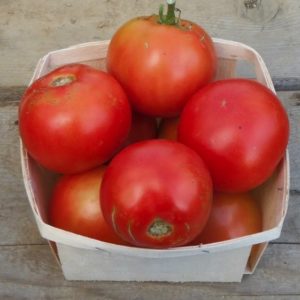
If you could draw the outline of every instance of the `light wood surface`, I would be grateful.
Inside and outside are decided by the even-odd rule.
[[[239,41],[249,45],[257,50],[263,57],[271,74],[276,88],[288,111],[291,123],[291,134],[289,146],[291,166],[291,179],[289,208],[280,238],[272,242],[268,247],[254,274],[245,276],[242,283],[226,284],[200,283],[171,284],[167,283],[72,282],[64,280],[61,270],[54,258],[46,241],[40,237],[27,200],[21,176],[17,114],[19,101],[25,86],[31,77],[38,59],[50,51],[85,42],[110,39],[115,30],[128,19],[138,15],[148,15],[157,11],[159,5],[164,0],[59,0],[8,0],[0,0],[0,171],[0,299],[88,299],[121,300],[132,299],[142,300],[213,299],[252,300],[256,299],[273,300],[300,299],[300,117],[300,0],[178,0],[177,5],[182,9],[182,17],[200,23],[212,36]]]
[[[182,284],[157,283],[77,282],[65,281],[60,268],[53,257],[48,245],[39,235],[26,197],[21,175],[19,156],[19,144],[17,120],[17,112],[18,104],[23,88],[0,88],[0,117],[1,123],[0,132],[2,139],[0,147],[0,188],[1,192],[0,197],[0,299],[143,299],[147,300],[158,299],[218,299],[221,295],[223,299],[279,299],[300,299],[300,293],[300,189],[299,172],[300,168],[299,147],[300,117],[299,100],[300,92],[280,92],[279,95],[288,110],[291,122],[290,154],[291,164],[291,190],[289,210],[284,225],[281,237],[269,245],[257,269],[253,275],[246,275],[241,283],[233,284],[188,283]]]
[[[110,0],[90,0],[86,1],[76,0],[41,0],[37,2],[33,0],[0,0],[0,47],[1,51],[0,60],[0,86],[17,86],[27,84],[31,76],[37,60],[49,51],[80,43],[99,40],[110,39],[116,29],[129,19],[139,15],[146,15],[157,13],[159,5],[165,0]],[[187,1],[178,0],[177,5],[182,11],[181,17],[200,23],[212,36],[239,41],[250,45],[260,53],[266,62],[272,76],[283,78],[300,76],[300,34],[300,8],[298,0],[251,0],[255,5],[245,5],[249,0],[191,0]]]

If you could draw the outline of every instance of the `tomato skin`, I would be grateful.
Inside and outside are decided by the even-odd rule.
[[[249,190],[259,185],[269,178],[283,156],[288,143],[289,129],[289,121],[286,113],[278,98],[266,87],[254,81],[243,79],[228,79],[212,83],[197,92],[188,102],[181,116],[178,131],[179,141],[194,149],[203,159],[211,173],[215,189],[224,192],[241,192]]]
[[[131,120],[131,109],[126,95],[120,85],[111,75],[87,66],[79,64],[74,64],[61,67],[53,71],[34,82],[26,91],[19,106],[19,127],[22,140],[30,155],[43,166],[58,173],[75,173],[85,171],[101,164],[110,158],[113,153],[126,138],[130,128]],[[52,86],[61,77],[74,80],[68,84],[60,86]]]
[[[219,193],[215,193],[214,196],[210,216],[202,232],[192,243],[194,245],[203,243],[204,244],[218,242],[240,237],[256,233],[262,231],[262,217],[260,208],[255,198],[254,198],[248,193],[231,194]]]
[[[121,240],[107,224],[103,217],[99,202],[99,192],[105,168],[104,166],[78,174],[68,175],[61,176],[54,189],[49,209],[49,216],[50,224],[56,227],[75,233],[92,238],[107,242],[119,244],[127,244],[122,240]]]
[[[128,242],[140,247],[165,248],[183,245],[194,239],[200,232],[206,223],[210,211],[212,195],[212,184],[210,176],[200,157],[193,151],[187,147],[177,142],[156,139],[141,142],[130,145],[115,156],[109,165],[103,179],[101,190],[101,205],[104,217],[120,237]]]
[[[171,140],[176,141],[178,140],[178,133],[177,135],[179,120],[178,116],[173,118],[168,118],[162,119],[159,126],[158,135],[159,138]]]
[[[108,48],[107,61],[107,70],[115,76],[124,88],[135,110],[148,115],[163,117],[169,117],[178,115],[189,97],[199,88],[212,80],[216,70],[216,57],[213,43],[210,37],[201,27],[194,23],[182,19],[179,25],[175,26],[160,24],[156,15],[148,17],[141,17],[133,19],[124,24],[114,35]]]

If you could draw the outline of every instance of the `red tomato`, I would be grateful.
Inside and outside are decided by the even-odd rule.
[[[140,141],[142,141],[148,139],[152,139],[156,138],[157,134],[157,122],[155,118],[147,116],[134,112],[132,115],[132,123],[130,131],[128,136],[124,144],[124,146]]]
[[[141,142],[130,145],[115,156],[108,167],[103,179],[101,190],[101,205],[104,217],[120,237],[132,244],[143,247],[164,248],[183,245],[194,239],[200,232],[206,223],[210,211],[212,194],[212,185],[210,176],[200,157],[192,150],[182,144],[176,142],[156,139]]]
[[[83,171],[99,165],[108,159],[126,138],[130,128],[131,118],[131,109],[127,97],[118,82],[111,75],[84,65],[74,64],[61,67],[51,72],[33,83],[26,91],[20,104],[19,113],[20,135],[30,155],[42,165],[49,169],[61,173],[73,173]]]
[[[181,116],[178,133],[179,140],[196,151],[203,159],[211,173],[215,189],[224,192],[240,192],[249,190],[263,183],[273,172],[284,154],[288,142],[289,130],[289,124],[287,114],[277,97],[266,87],[254,81],[243,79],[229,79],[215,82],[208,85],[196,93],[187,104]]]
[[[177,134],[179,119],[178,117],[173,117],[175,118],[166,118],[161,120],[158,133],[158,137],[160,138],[177,141]]]
[[[178,115],[189,97],[198,89],[212,80],[216,67],[216,56],[212,40],[208,34],[198,25],[189,21],[176,18],[165,20],[165,16],[152,16],[135,18],[124,24],[114,35],[108,48],[107,61],[107,67],[110,73],[114,75],[122,85],[127,93],[134,109],[142,113],[154,116],[167,117]],[[174,8],[169,8],[170,12],[174,14]]]
[[[262,218],[260,208],[256,200],[249,193],[235,194],[231,194],[215,193],[213,200],[212,209],[207,223],[200,235],[191,244],[211,243],[223,241],[248,235],[262,231]]]
[[[92,238],[107,242],[119,244],[125,244],[125,242],[119,238],[105,221],[103,217],[99,202],[99,191],[105,169],[103,166],[83,173],[72,175],[65,175],[60,178],[54,190],[50,204],[49,213],[50,224],[56,227]]]

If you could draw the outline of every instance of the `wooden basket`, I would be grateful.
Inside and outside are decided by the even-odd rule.
[[[69,280],[105,280],[128,281],[173,281],[177,282],[196,281],[209,281],[220,282],[241,281],[243,274],[253,273],[269,241],[278,238],[280,235],[288,204],[289,182],[289,170],[288,151],[271,178],[256,191],[261,199],[261,203],[263,215],[263,230],[255,234],[222,242],[204,245],[180,247],[166,250],[158,250],[121,246],[103,242],[82,236],[50,226],[47,222],[47,210],[50,193],[55,181],[56,175],[40,167],[27,153],[21,142],[21,157],[23,177],[28,199],[41,235],[48,241],[62,268],[65,278]],[[276,93],[268,71],[260,55],[253,49],[241,43],[214,38],[214,42],[219,62],[217,74],[217,79],[235,77],[237,63],[245,61],[254,68],[256,79]],[[38,78],[59,66],[70,63],[84,63],[105,70],[105,59],[109,41],[101,41],[82,44],[51,52],[39,60],[33,75],[32,81]]]

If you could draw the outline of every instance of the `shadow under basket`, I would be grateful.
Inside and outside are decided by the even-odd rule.
[[[21,141],[21,157],[23,177],[28,198],[41,236],[49,241],[50,246],[60,265],[66,279],[71,280],[135,281],[204,282],[240,282],[244,274],[253,273],[269,241],[279,238],[287,210],[289,191],[289,161],[287,152],[271,178],[255,191],[260,200],[263,219],[263,230],[258,233],[222,242],[203,245],[181,247],[164,250],[148,249],[117,245],[103,242],[62,230],[49,225],[47,221],[47,210],[51,192],[57,176],[39,165],[29,156]],[[235,77],[237,62],[246,61],[255,71],[256,80],[269,88],[275,93],[274,87],[269,73],[261,57],[255,50],[244,44],[215,38],[214,43],[218,58],[218,68],[216,79],[230,78]],[[51,52],[39,60],[31,82],[58,67],[70,63],[84,63],[105,71],[105,59],[109,41],[101,41],[82,44]]]

